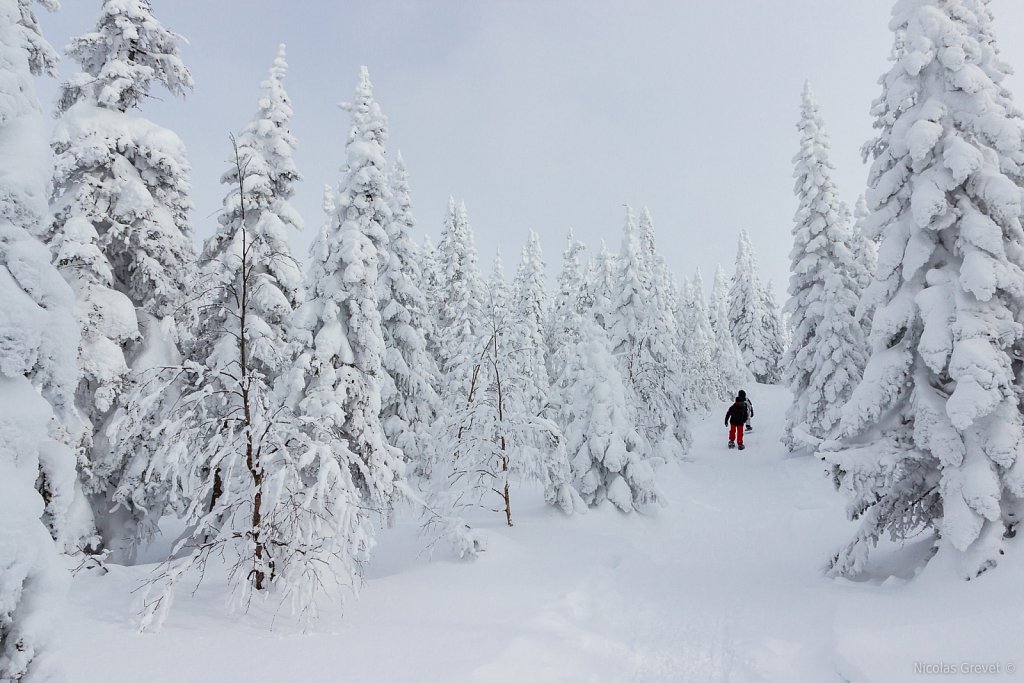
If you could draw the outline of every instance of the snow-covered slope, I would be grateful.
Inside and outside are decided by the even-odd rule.
[[[1024,565],[1019,555],[1007,558],[997,571],[967,583],[936,561],[913,582],[883,576],[911,574],[906,558],[927,551],[928,538],[896,555],[885,548],[877,553],[877,578],[859,583],[825,578],[821,571],[827,556],[848,538],[852,529],[821,462],[786,455],[778,441],[789,396],[779,387],[747,388],[757,412],[747,451],[727,451],[722,407],[695,428],[691,460],[662,471],[661,485],[668,505],[653,517],[625,516],[610,506],[570,519],[544,505],[539,491],[517,491],[513,500],[516,527],[507,529],[500,514],[482,516],[490,548],[473,564],[426,558],[411,520],[383,534],[361,598],[350,603],[344,619],[326,618],[306,635],[280,617],[269,631],[272,615],[255,610],[229,617],[219,580],[212,576],[194,597],[182,594],[161,634],[136,634],[132,590],[150,568],[111,567],[111,572],[79,571],[64,620],[63,656],[71,681],[86,683],[216,681],[333,683],[339,681],[665,681],[894,682],[920,680],[916,664],[1024,664],[1019,635],[1024,631],[1024,593],[1018,588]]]

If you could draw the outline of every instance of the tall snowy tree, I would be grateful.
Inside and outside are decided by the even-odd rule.
[[[432,430],[440,408],[436,385],[439,379],[439,371],[425,341],[434,334],[428,301],[421,287],[423,281],[416,245],[410,234],[416,225],[412,212],[407,169],[399,153],[391,176],[392,216],[385,226],[388,239],[388,248],[379,276],[381,317],[385,348],[382,364],[385,372],[382,390],[382,416],[385,432],[391,444],[399,448],[406,459],[420,470],[434,458]]]
[[[758,382],[772,384],[779,380],[781,365],[781,323],[775,326],[779,312],[770,310],[767,293],[761,281],[750,238],[746,231],[742,231],[739,238],[735,272],[730,293],[729,325],[733,336],[741,350],[745,364]]]
[[[345,105],[353,118],[346,148],[346,163],[335,201],[335,212],[313,246],[307,305],[299,319],[307,337],[300,365],[306,369],[306,386],[298,410],[315,420],[346,447],[336,455],[350,471],[367,506],[386,513],[395,501],[396,485],[403,475],[401,452],[388,444],[381,422],[381,388],[384,380],[382,363],[386,350],[379,304],[379,271],[387,254],[381,250],[388,240],[385,230],[391,219],[390,194],[385,168],[386,120],[373,96],[368,70],[363,66],[353,103]]]
[[[465,402],[478,356],[481,352],[484,332],[484,309],[486,298],[477,260],[477,255],[465,205],[456,206],[454,199],[450,197],[438,251],[441,279],[437,303],[437,319],[438,361],[444,380],[445,403]]]
[[[687,404],[692,411],[705,411],[717,402],[731,397],[736,390],[726,384],[721,367],[715,363],[715,334],[712,328],[704,292],[704,282],[699,268],[692,279],[685,284],[682,293],[677,302],[677,318],[680,329],[678,339],[688,397]]]
[[[491,271],[487,279],[486,288],[482,303],[484,320],[488,320],[496,315],[503,321],[512,320],[512,291],[506,276],[503,257],[499,249],[492,263]]]
[[[547,339],[548,363],[548,374],[554,384],[558,382],[574,349],[576,338],[580,331],[579,320],[585,309],[589,310],[586,299],[584,273],[580,257],[585,248],[584,244],[576,239],[571,228],[567,238],[567,246],[563,254],[562,268],[558,278],[558,287],[548,314],[545,330]],[[560,394],[560,388],[555,393]]]
[[[71,41],[67,52],[82,69],[62,85],[57,109],[61,116],[51,144],[56,155],[51,208],[53,219],[45,235],[63,273],[78,294],[77,313],[83,329],[77,402],[89,428],[79,453],[84,484],[91,496],[104,545],[130,560],[132,541],[154,512],[135,499],[132,489],[145,464],[137,461],[154,447],[145,441],[128,445],[108,442],[112,422],[133,421],[137,417],[118,413],[118,397],[126,393],[129,367],[136,371],[168,362],[176,354],[172,316],[183,298],[195,259],[187,217],[191,207],[188,165],[183,144],[174,134],[132,113],[159,83],[174,96],[184,96],[192,87],[191,75],[178,56],[179,37],[164,28],[153,15],[149,0],[104,0],[95,30]]]
[[[743,361],[742,352],[732,334],[729,315],[730,309],[730,291],[729,280],[720,264],[716,269],[710,304],[709,317],[714,336],[714,363],[721,373],[726,395],[722,396],[720,400],[728,400],[735,396],[737,391],[753,380],[752,374]]]
[[[434,317],[433,312],[438,304],[441,285],[441,275],[437,248],[429,235],[425,235],[421,246],[418,252],[420,261],[419,265],[420,277],[420,288],[427,300],[432,320]]]
[[[875,240],[868,238],[864,231],[865,223],[870,214],[864,195],[859,195],[853,213],[852,242],[854,256],[858,265],[857,274],[857,282],[861,295],[866,290],[872,279],[878,261],[878,245]]]
[[[628,210],[621,249],[615,271],[612,298],[603,314],[603,324],[608,331],[612,350],[630,387],[638,407],[643,435],[659,456],[668,459],[680,457],[689,445],[690,437],[687,429],[681,391],[683,387],[681,362],[676,339],[671,335],[674,330],[674,316],[669,317],[664,309],[665,299],[652,294],[646,283],[649,279],[632,213]]]
[[[768,341],[769,355],[780,363],[777,375],[781,376],[781,362],[786,350],[786,334],[784,328],[781,308],[776,297],[773,283],[769,281],[764,289],[764,298],[763,303],[765,336]]]
[[[200,261],[200,277],[193,296],[200,319],[194,323],[195,339],[189,346],[189,358],[206,363],[217,354],[224,369],[240,365],[234,322],[247,315],[249,357],[244,364],[270,382],[289,364],[290,318],[304,300],[301,269],[288,244],[288,231],[301,231],[303,220],[289,202],[301,177],[292,157],[297,143],[289,128],[293,110],[283,84],[287,71],[284,45],[280,47],[267,79],[263,81],[257,111],[251,123],[237,136],[232,162],[220,180],[228,189],[216,234],[206,242]],[[243,278],[252,299],[244,313],[239,305]],[[252,262],[251,271],[240,269],[244,258]]]
[[[610,315],[614,285],[615,256],[611,254],[603,239],[601,247],[596,256],[588,265],[585,279],[583,309],[592,309],[598,322],[605,331],[609,331],[611,322]]]
[[[48,250],[34,235],[39,233],[46,210],[45,197],[49,158],[44,125],[31,74],[53,70],[55,55],[38,31],[33,5],[26,0],[0,0],[0,149],[20,151],[0,158],[0,429],[0,647],[0,681],[47,681],[61,678],[51,653],[56,643],[53,622],[68,580],[43,519],[60,539],[66,533],[75,483],[74,454],[58,440],[62,422],[74,421],[73,392],[77,377],[75,358],[78,337],[73,310],[73,293],[51,264]],[[56,9],[56,2],[41,2],[44,7]]]
[[[794,158],[795,193],[799,204],[794,220],[788,301],[786,307],[793,333],[791,345],[783,360],[783,380],[793,393],[793,402],[788,410],[782,441],[790,451],[813,446],[800,438],[801,434],[820,439],[830,436],[840,420],[840,412],[860,378],[865,362],[865,348],[862,330],[855,316],[859,295],[860,266],[852,249],[852,239],[845,212],[832,177],[833,167],[829,159],[830,145],[813,91],[805,83],[799,120],[800,150]]]
[[[531,229],[512,287],[512,323],[515,327],[516,344],[513,348],[513,354],[520,367],[528,409],[535,415],[546,414],[550,398],[551,384],[547,369],[545,327],[548,306],[545,282],[545,266],[538,236]]]
[[[689,349],[687,344],[681,342],[680,335],[681,326],[677,316],[679,308],[679,292],[663,256],[657,250],[653,218],[646,207],[641,211],[638,227],[638,235],[642,264],[641,273],[646,283],[650,308],[647,337],[652,354],[660,359],[665,367],[678,374],[675,382],[664,385],[668,403],[675,407],[672,421],[676,438],[684,445],[688,444],[691,438],[687,427],[688,411],[702,408],[707,402],[706,385],[680,379],[687,370]],[[695,372],[695,364],[691,361],[689,370]]]
[[[564,395],[560,400],[561,416],[575,488],[588,505],[595,506],[607,500],[624,512],[644,510],[661,499],[655,480],[655,468],[659,463],[650,457],[649,446],[638,431],[635,407],[628,399],[628,390],[609,347],[606,334],[597,323],[591,311],[577,317],[577,329],[569,341],[572,352],[557,383]]]
[[[984,19],[976,2],[960,0],[902,0],[895,5],[890,26],[896,34],[892,68],[880,80],[884,90],[872,109],[880,135],[865,147],[874,159],[869,179],[867,236],[882,238],[877,271],[865,298],[877,306],[871,330],[871,354],[864,378],[845,409],[842,422],[843,441],[826,444],[822,452],[833,465],[837,484],[850,498],[849,513],[862,521],[856,537],[832,560],[835,573],[850,574],[863,570],[869,549],[884,533],[901,540],[928,528],[937,532],[937,551],[959,558],[963,575],[970,578],[996,565],[1002,553],[1003,535],[1019,523],[1024,495],[1024,439],[1017,381],[1024,343],[1021,313],[1024,309],[1024,231],[1021,226],[1022,190],[1016,183],[1024,166],[1021,128],[1000,87],[994,49],[985,49]]]

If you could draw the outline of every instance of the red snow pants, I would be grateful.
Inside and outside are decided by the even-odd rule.
[[[730,424],[729,438],[730,442],[734,441],[740,446],[744,445],[743,439],[745,430],[744,425],[734,425]]]

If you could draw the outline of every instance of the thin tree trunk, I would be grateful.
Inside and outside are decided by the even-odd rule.
[[[240,224],[242,232],[241,276],[241,290],[239,310],[239,323],[240,327],[239,342],[240,381],[243,406],[243,427],[245,435],[245,446],[246,464],[253,481],[255,492],[251,519],[253,541],[255,545],[252,578],[255,590],[262,590],[265,586],[266,576],[262,569],[265,546],[262,536],[261,521],[262,486],[264,475],[254,449],[250,386],[248,372],[246,334],[246,325],[248,301],[248,281],[250,269],[247,234],[244,187],[245,169],[241,164],[236,141],[232,138],[234,145],[239,188]]]
[[[510,497],[509,462],[507,451],[507,442],[504,433],[499,436],[500,460],[504,480],[503,495],[507,525],[513,527]],[[497,393],[497,406],[499,427],[504,431],[503,420],[504,420],[503,387],[497,361],[498,357],[497,330],[493,336],[494,365]]]

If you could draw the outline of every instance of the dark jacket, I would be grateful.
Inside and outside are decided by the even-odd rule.
[[[747,407],[744,402],[737,401],[728,409],[725,419],[725,424],[738,425],[743,425],[747,422],[749,415]]]
[[[746,406],[748,411],[748,419],[754,417],[754,412],[753,408],[752,403],[746,394],[745,390],[740,390],[737,395],[737,398],[741,400]]]

